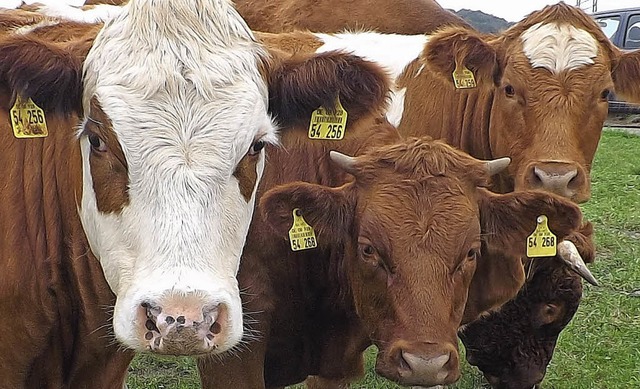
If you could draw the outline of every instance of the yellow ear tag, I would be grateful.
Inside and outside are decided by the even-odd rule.
[[[548,257],[556,255],[556,248],[557,240],[555,235],[548,229],[548,220],[545,214],[537,217],[537,226],[533,233],[527,238],[527,257]]]
[[[336,111],[332,113],[321,107],[312,112],[308,133],[308,138],[313,139],[338,140],[343,139],[346,130],[347,116],[347,112],[341,105],[339,98],[336,98]]]
[[[310,249],[317,247],[317,242],[314,230],[304,219],[299,208],[295,208],[293,211],[293,225],[289,232],[289,238],[292,251],[298,251]]]
[[[456,89],[467,89],[474,88],[477,86],[475,78],[473,72],[464,66],[463,65],[461,70],[458,65],[453,73],[454,84]]]
[[[10,112],[12,127],[16,138],[27,138],[48,137],[48,132],[44,111],[35,104],[31,98],[24,100],[18,95],[15,103]]]

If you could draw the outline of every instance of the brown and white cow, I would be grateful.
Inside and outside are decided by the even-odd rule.
[[[119,343],[132,350],[146,350],[167,354],[221,354],[235,347],[245,333],[236,274],[265,160],[262,148],[275,138],[271,116],[287,117],[288,107],[269,103],[267,93],[284,87],[285,61],[273,75],[268,56],[227,2],[179,4],[160,2],[133,1],[123,13],[105,26],[71,23],[20,11],[0,12],[0,109],[1,145],[0,260],[3,276],[0,282],[0,307],[11,331],[0,336],[0,378],[3,387],[121,388],[132,351],[119,350]],[[293,101],[306,101],[308,95],[323,95],[330,86],[314,66],[332,66],[344,72],[333,77],[351,77],[369,69],[350,62],[351,56],[337,54],[308,58],[303,69],[292,68],[308,88],[289,88],[287,95]],[[16,138],[11,126],[27,114],[11,111],[17,95],[34,100],[47,122],[48,137]],[[359,89],[343,99],[356,119],[371,98],[383,99],[389,86],[381,81],[371,90]],[[175,10],[185,19],[175,19]],[[379,71],[370,77],[383,78]]]

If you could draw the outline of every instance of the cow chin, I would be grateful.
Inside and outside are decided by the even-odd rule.
[[[415,342],[397,341],[392,343],[385,349],[378,345],[379,351],[375,369],[379,375],[405,386],[419,386],[426,387],[452,384],[458,380],[460,376],[458,351],[454,344],[446,343]]]
[[[130,349],[169,355],[196,356],[210,354],[221,354],[231,349],[239,343],[243,334],[242,307],[236,278],[217,279],[192,271],[183,271],[176,274],[164,274],[146,277],[133,283],[131,287],[118,296],[115,306],[113,324],[116,339]]]

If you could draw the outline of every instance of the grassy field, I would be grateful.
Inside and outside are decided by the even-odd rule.
[[[598,255],[595,263],[589,267],[602,285],[596,288],[585,283],[584,297],[576,316],[561,335],[555,354],[542,387],[546,389],[613,389],[640,388],[640,137],[614,131],[606,131],[603,135],[592,173],[593,197],[583,208],[586,217],[595,224]],[[197,372],[191,359],[156,358],[144,355],[136,358],[130,368],[128,383],[130,389],[172,388],[183,389],[200,387]],[[372,366],[375,358],[375,350],[369,349],[367,360],[369,364],[367,376],[352,388],[389,389],[399,387],[374,375]],[[463,362],[463,377],[453,389],[485,388],[479,371]]]

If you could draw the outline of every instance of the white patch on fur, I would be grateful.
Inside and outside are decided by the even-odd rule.
[[[83,162],[83,194],[79,211],[91,248],[100,261],[109,285],[117,296],[114,315],[114,334],[122,343],[136,350],[144,350],[146,342],[139,337],[142,324],[135,319],[142,301],[160,299],[170,291],[183,294],[196,293],[212,304],[223,303],[228,307],[230,325],[228,337],[215,352],[223,352],[237,344],[243,334],[242,311],[236,276],[255,202],[255,189],[249,202],[245,201],[233,172],[256,138],[275,143],[275,130],[267,109],[267,86],[256,64],[259,55],[264,55],[263,48],[256,43],[251,32],[228,0],[209,1],[199,0],[132,0],[117,17],[105,23],[85,61],[84,109],[88,114],[91,98],[96,97],[111,120],[126,159],[129,173],[129,203],[118,214],[104,214],[97,209],[89,162],[90,147],[86,138],[81,139]],[[264,167],[264,156],[260,156],[258,180]]]
[[[60,23],[58,20],[49,19],[45,19],[33,25],[27,25],[16,28],[12,33],[19,35],[26,35],[40,28],[54,26]]]
[[[379,65],[389,74],[394,84],[410,63],[419,57],[430,37],[426,35],[411,35],[383,34],[375,32],[355,32],[353,33],[327,34],[314,33],[317,38],[324,43],[316,52],[320,53],[335,50],[352,53]],[[406,88],[397,89],[392,85],[390,105],[386,115],[389,122],[396,127],[400,124],[403,113]]]
[[[122,12],[123,8],[122,6],[103,4],[96,5],[89,9],[84,10],[81,8],[61,4],[53,3],[38,8],[36,12],[52,17],[54,17],[69,21],[73,21],[81,23],[93,23],[104,22],[117,16]]]
[[[599,46],[594,37],[588,32],[568,24],[546,23],[538,23],[526,30],[521,37],[525,54],[534,68],[545,68],[557,75],[565,70],[571,70],[584,66],[594,64],[594,59],[597,55]]]
[[[394,89],[391,92],[391,101],[388,109],[386,113],[387,120],[394,126],[398,127],[402,119],[404,107],[406,88],[403,88],[398,90]]]
[[[317,33],[313,34],[324,44],[315,52],[319,53],[334,50],[349,52],[381,65],[395,81],[409,63],[419,56],[428,40],[428,36],[424,35],[411,35],[383,34],[375,32],[358,32],[354,33],[325,34]]]
[[[60,6],[58,5],[67,5],[75,7],[79,7],[85,4],[85,0],[0,0],[0,9],[5,8],[12,9],[16,9],[22,6],[23,4],[28,5],[36,4]]]

